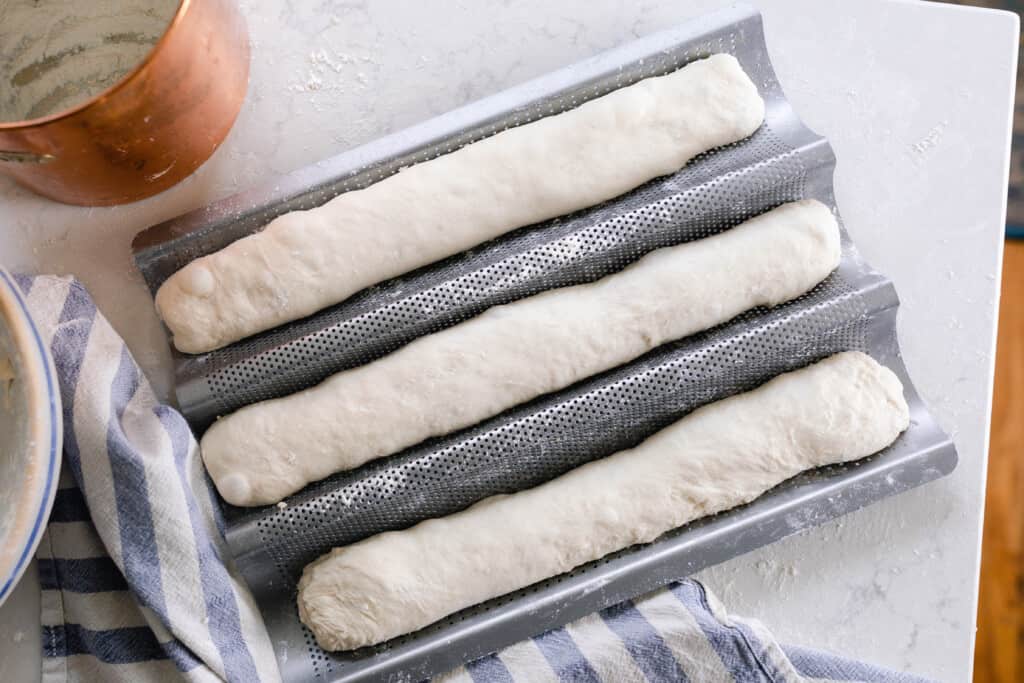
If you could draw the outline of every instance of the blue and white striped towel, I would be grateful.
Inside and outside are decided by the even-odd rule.
[[[43,683],[184,680],[253,682],[280,680],[271,646],[253,599],[235,572],[228,557],[217,499],[202,466],[196,443],[181,415],[158,401],[121,339],[97,310],[82,285],[68,277],[17,277],[35,321],[55,360],[63,404],[65,454],[59,490],[37,557],[42,591]],[[700,583],[687,580],[512,646],[435,679],[441,681],[609,681],[771,681],[838,680],[915,682],[923,680],[809,650],[781,647],[759,622],[730,617]]]
[[[63,403],[64,457],[61,479],[47,530],[37,554],[42,594],[43,681],[148,681],[173,679],[176,670],[192,681],[277,681],[279,676],[267,634],[252,598],[229,564],[217,503],[199,457],[198,447],[180,413],[159,403],[124,344],[79,283],[66,277],[17,278],[33,317],[54,358]]]
[[[631,601],[625,602],[510,647],[434,679],[434,683],[490,683],[537,682],[610,683],[687,681],[693,683],[788,683],[853,681],[899,683],[922,683],[926,680],[810,649],[781,646],[760,622],[728,615],[723,605],[700,583],[689,578]]]

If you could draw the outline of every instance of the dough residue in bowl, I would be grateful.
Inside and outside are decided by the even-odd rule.
[[[10,410],[11,404],[11,391],[16,377],[13,365],[9,357],[4,356],[0,356],[0,404],[6,410]]]
[[[0,512],[0,565],[3,565],[4,554],[10,542],[10,535],[15,526],[22,494],[28,483],[28,468],[25,459],[25,450],[21,447],[29,440],[29,430],[24,409],[25,405],[22,395],[23,385],[17,381],[20,375],[19,358],[13,346],[9,331],[4,326],[5,321],[0,314]]]

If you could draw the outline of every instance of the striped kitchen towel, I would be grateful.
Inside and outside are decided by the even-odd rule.
[[[121,339],[95,307],[82,285],[69,278],[41,276],[16,278],[39,330],[52,352],[60,385],[64,420],[64,461],[59,488],[46,532],[37,554],[42,593],[43,683],[187,680],[279,681],[274,654],[253,599],[234,570],[225,545],[217,498],[201,463],[196,442],[180,414],[158,401]],[[814,651],[780,646],[759,622],[730,617],[699,582],[687,580],[520,643],[435,679],[439,681],[505,682],[750,681],[783,682],[813,680],[917,682],[922,680]]]
[[[156,681],[183,678],[196,681],[280,681],[267,633],[252,598],[229,563],[217,501],[201,462],[197,445],[184,419],[175,410],[160,404],[120,337],[97,310],[83,286],[68,277],[17,277],[31,313],[52,354],[60,386],[64,427],[64,457],[61,477],[48,527],[37,552],[42,601],[43,682]]]
[[[506,683],[517,682],[632,683],[672,681],[699,683],[831,683],[842,681],[901,683],[926,683],[926,679],[877,667],[815,650],[780,645],[759,621],[732,616],[700,582],[688,578],[642,597],[619,604],[486,657],[434,679],[434,683]]]

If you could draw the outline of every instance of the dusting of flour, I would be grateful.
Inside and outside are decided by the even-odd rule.
[[[76,106],[113,85],[141,61],[164,32],[179,4],[179,0],[90,0],[86,2],[67,2],[63,0],[0,0],[0,123],[38,118]]]

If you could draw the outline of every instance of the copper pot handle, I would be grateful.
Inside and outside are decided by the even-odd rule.
[[[0,150],[0,162],[19,163],[47,163],[55,159],[54,155],[46,154],[40,154],[29,152],[24,152]]]

